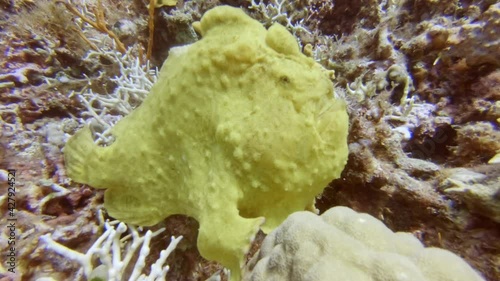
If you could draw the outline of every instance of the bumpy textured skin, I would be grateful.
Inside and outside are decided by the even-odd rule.
[[[274,229],[292,212],[305,209],[331,180],[339,177],[347,158],[347,135],[348,119],[344,102],[333,97],[333,88],[327,72],[311,59],[301,54],[294,38],[283,26],[275,25],[268,30],[238,9],[223,6],[209,10],[195,27],[204,36],[201,40],[189,46],[173,49],[163,66],[157,83],[144,103],[116,125],[112,132],[116,139],[109,147],[99,147],[93,143],[89,128],[85,128],[75,134],[67,143],[64,153],[68,174],[75,181],[88,184],[96,188],[106,188],[105,207],[111,216],[128,223],[147,226],[155,224],[173,214],[187,214],[200,222],[198,245],[201,255],[210,260],[216,260],[232,270],[233,279],[237,281],[244,253],[259,227],[266,231]]]
[[[251,262],[250,269],[244,277],[244,281],[289,281],[342,281],[346,280],[369,281],[484,281],[463,259],[448,251],[437,248],[425,248],[411,233],[393,232],[380,221],[367,214],[358,213],[346,207],[333,207],[321,216],[308,212],[298,212],[291,215],[277,228],[266,237],[261,247],[259,255]]]

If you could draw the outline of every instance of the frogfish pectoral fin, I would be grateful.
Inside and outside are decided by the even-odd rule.
[[[216,260],[231,270],[231,280],[241,280],[241,268],[244,262],[244,256],[248,251],[255,236],[259,229],[260,225],[264,222],[264,218],[246,218],[240,217],[237,212],[229,214],[225,213],[221,217],[221,214],[212,214],[211,218],[201,220],[205,223],[200,223],[198,239],[198,248],[202,256],[210,260]]]

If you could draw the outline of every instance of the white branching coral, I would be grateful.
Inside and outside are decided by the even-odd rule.
[[[40,237],[40,241],[46,245],[46,249],[51,250],[71,260],[78,262],[82,267],[77,275],[83,275],[89,280],[96,278],[111,281],[120,281],[124,280],[135,281],[158,281],[165,280],[169,267],[165,262],[168,257],[176,247],[183,237],[171,237],[171,241],[168,247],[160,252],[160,256],[151,267],[150,274],[146,276],[143,272],[146,265],[146,259],[150,251],[149,245],[152,238],[163,232],[166,228],[162,228],[154,232],[149,230],[141,237],[139,231],[136,227],[117,221],[106,221],[104,224],[106,230],[95,242],[85,254],[73,250],[53,240],[50,233]],[[125,279],[125,272],[139,248],[138,258],[133,265],[133,270],[128,279]],[[99,266],[94,266],[94,261],[98,258],[100,262]],[[122,238],[128,229],[129,233]],[[128,240],[132,237],[132,241]]]
[[[50,187],[54,192],[49,194],[39,201],[38,206],[39,213],[43,211],[42,210],[47,202],[55,198],[62,197],[67,195],[71,192],[69,190],[62,186],[49,180],[40,180],[40,185],[47,187]]]
[[[355,96],[357,101],[360,102],[368,98],[368,99],[372,97],[376,94],[376,86],[374,82],[372,81],[368,81],[365,85],[363,82],[361,77],[359,77],[354,80],[356,81],[346,85],[346,91],[351,95]]]
[[[257,4],[255,0],[251,0],[251,5],[247,8],[259,12],[263,18],[263,20],[265,25],[269,26],[277,22],[284,25],[288,29],[295,35],[298,31],[304,32],[309,34],[311,33],[308,29],[303,26],[304,19],[307,15],[307,8],[297,9],[297,1],[276,0],[272,0],[266,5],[263,0],[258,2]]]
[[[86,77],[87,84],[79,91],[69,93],[69,97],[76,96],[80,103],[85,106],[85,111],[81,113],[81,118],[74,118],[81,124],[85,123],[89,125],[93,133],[96,144],[105,146],[110,144],[115,140],[109,131],[119,119],[127,115],[135,108],[140,105],[157,79],[157,69],[151,68],[149,62],[143,62],[141,46],[137,44],[127,49],[114,32],[106,27],[106,21],[104,17],[107,7],[100,1],[86,0],[80,3],[70,1],[62,2],[70,12],[75,15],[73,28],[88,45],[91,49],[81,61],[101,63],[104,69],[113,69],[108,72],[107,70],[99,71],[98,75],[91,77]],[[110,80],[116,84],[114,90],[110,93],[99,84]],[[119,73],[113,78],[108,78],[116,74],[115,69]]]
[[[127,115],[135,108],[140,105],[147,95],[157,79],[157,69],[151,69],[149,62],[141,64],[140,60],[133,55],[134,49],[129,49],[124,55],[117,51],[111,50],[95,52],[93,51],[87,55],[87,59],[97,56],[104,56],[115,64],[119,66],[120,75],[110,79],[116,83],[116,89],[110,94],[95,93],[91,88],[93,82],[88,78],[88,84],[78,93],[72,92],[69,96],[77,95],[80,102],[86,107],[86,111],[82,113],[83,120],[79,120],[89,124],[94,134],[97,144],[102,145],[108,145],[114,141],[112,136],[110,130],[118,120]]]

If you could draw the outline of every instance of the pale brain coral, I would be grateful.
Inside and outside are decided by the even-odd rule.
[[[150,226],[173,214],[185,214],[195,218],[200,224],[198,246],[200,253],[209,260],[216,260],[232,270],[232,280],[238,280],[243,256],[260,225],[266,233],[279,225],[290,213],[310,207],[316,195],[333,179],[339,177],[347,159],[347,135],[348,119],[344,102],[334,97],[329,73],[313,60],[301,54],[294,38],[283,26],[275,25],[268,30],[238,9],[222,6],[209,11],[195,27],[203,37],[200,41],[188,46],[173,49],[163,66],[157,82],[143,104],[117,124],[111,131],[116,141],[107,147],[94,145],[89,127],[82,129],[69,140],[64,151],[68,174],[74,181],[105,189],[105,207],[111,216],[127,223]]]
[[[393,232],[380,221],[367,214],[358,213],[346,207],[334,207],[320,216],[307,212],[298,212],[293,214],[281,225],[266,237],[259,253],[249,265],[249,270],[243,280],[248,281],[280,280],[309,281],[341,281],[345,280],[370,281],[484,281],[463,259],[448,251],[437,248],[425,248],[418,239],[409,233]]]

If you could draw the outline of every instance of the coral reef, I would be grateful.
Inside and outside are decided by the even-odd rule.
[[[61,150],[69,137],[86,124],[92,128],[94,140],[104,147],[114,141],[110,128],[141,103],[156,77],[155,70],[167,58],[170,48],[195,42],[199,37],[192,26],[209,9],[224,4],[243,8],[252,17],[269,27],[276,21],[287,27],[297,38],[305,53],[328,69],[335,71],[335,95],[345,97],[350,122],[348,162],[340,178],[331,182],[318,199],[315,206],[324,212],[334,206],[348,206],[359,212],[365,212],[381,220],[393,231],[410,232],[426,246],[444,248],[462,257],[488,280],[500,280],[500,236],[498,217],[498,191],[500,171],[498,167],[500,111],[500,76],[498,52],[499,4],[493,0],[403,0],[335,1],[313,0],[302,1],[214,0],[177,1],[174,6],[148,7],[151,1],[82,0],[62,1],[0,0],[0,206],[8,211],[10,198],[16,199],[16,273],[9,272],[5,262],[0,269],[0,280],[36,280],[43,277],[58,280],[77,280],[78,265],[45,248],[39,237],[49,233],[54,241],[77,252],[86,253],[102,232],[97,214],[103,207],[103,191],[71,181],[67,176]],[[228,277],[221,265],[201,258],[196,246],[199,225],[194,219],[176,214],[150,229],[154,231],[164,227],[165,231],[152,239],[147,267],[155,262],[161,250],[166,249],[171,236],[184,236],[166,262],[170,267],[167,280],[205,280],[214,274],[224,280]],[[127,52],[121,53],[114,39],[107,33],[93,27],[67,6],[72,7],[91,22],[100,22],[122,42]],[[2,227],[0,247],[2,254],[8,252],[9,231]],[[248,255],[258,251],[265,234],[259,232]],[[0,226],[7,225],[8,212],[1,212]],[[9,183],[16,185],[16,195],[9,197]],[[153,48],[149,63],[146,58],[148,47]],[[16,169],[15,182],[9,171]],[[153,27],[154,37],[150,37],[149,27]]]
[[[77,252],[54,241],[49,233],[40,237],[40,241],[47,245],[46,249],[54,251],[63,256],[79,263],[82,268],[76,274],[79,278],[84,277],[90,280],[96,278],[102,280],[123,280],[127,275],[129,280],[164,280],[166,275],[169,270],[169,266],[163,264],[182,238],[182,236],[176,238],[172,236],[168,247],[160,252],[158,259],[151,266],[150,272],[147,275],[143,273],[147,258],[150,252],[150,243],[152,238],[165,231],[165,227],[153,232],[149,230],[142,237],[134,226],[127,227],[123,222],[113,221],[106,221],[104,224],[106,230],[89,249],[85,254]],[[97,256],[101,263],[95,268],[93,264],[93,261]],[[131,262],[137,250],[139,254],[134,264]],[[121,249],[126,242],[127,248],[124,250]],[[120,238],[128,231],[130,233],[123,238]],[[129,237],[133,237],[131,242],[126,241]],[[125,252],[122,259],[122,251]],[[101,220],[102,222],[102,215],[100,215]]]

